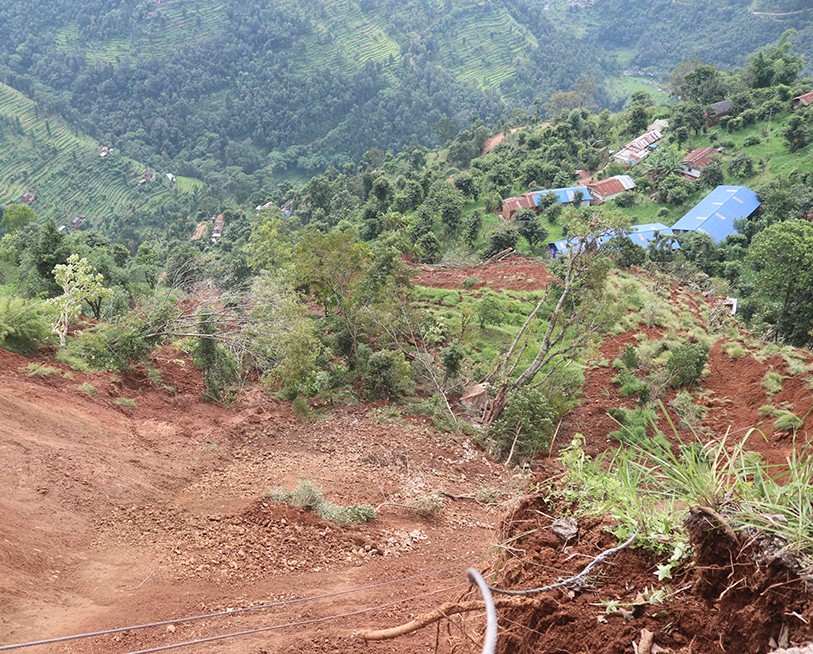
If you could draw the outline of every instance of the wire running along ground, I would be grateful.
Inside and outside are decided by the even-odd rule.
[[[391,602],[344,613],[298,621],[262,627],[192,640],[128,652],[127,654],[153,654],[153,653],[208,643],[212,642],[282,629],[319,623],[360,615],[395,606],[411,601],[422,599],[469,586],[468,581],[426,593],[401,599]]]
[[[385,587],[444,573],[457,568],[458,564],[447,566],[420,573],[356,588],[317,595],[274,602],[199,615],[178,618],[84,633],[5,645],[0,645],[0,651],[9,651],[56,643],[115,634],[124,632],[197,621],[208,619],[235,615],[302,603],[323,600]],[[480,560],[485,556],[481,555]]]

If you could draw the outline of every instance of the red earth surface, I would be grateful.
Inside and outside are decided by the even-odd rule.
[[[580,570],[591,558],[614,543],[602,520],[583,521],[577,540],[564,544],[550,531],[559,508],[524,496],[530,477],[489,460],[466,436],[439,433],[421,419],[397,419],[384,407],[354,406],[326,410],[310,423],[299,419],[287,404],[250,389],[231,408],[204,403],[201,376],[182,353],[166,348],[152,358],[159,375],[140,370],[125,376],[72,372],[45,354],[33,360],[0,350],[0,597],[0,645],[175,619],[175,623],[18,650],[33,653],[124,654],[235,632],[268,630],[176,650],[209,653],[332,652],[480,652],[484,613],[470,613],[392,641],[366,643],[356,636],[361,629],[393,627],[450,600],[472,599],[466,569],[475,566],[500,586],[535,587]],[[810,595],[782,569],[762,570],[712,527],[696,532],[699,561],[670,584],[677,590],[663,610],[642,605],[637,598],[655,583],[653,558],[637,550],[625,550],[601,565],[583,588],[546,594],[501,611],[500,652],[628,653],[648,628],[657,646],[673,652],[766,652],[770,637],[792,643],[813,640]],[[794,444],[756,410],[765,402],[764,373],[774,369],[786,377],[773,405],[791,406],[806,421],[796,438],[807,439],[813,429],[813,396],[808,377],[793,375],[782,358],[730,357],[717,345],[710,353],[707,376],[699,382],[700,398],[710,409],[702,425],[711,438],[738,437],[758,425],[764,435],[751,435],[749,445],[775,463],[784,460]],[[616,427],[605,411],[632,403],[620,397],[611,366],[588,367],[582,400],[561,426],[559,444],[580,432],[593,453],[610,446],[605,435]],[[540,264],[517,257],[469,271],[423,269],[416,282],[453,289],[474,275],[490,288],[541,290],[552,278]],[[332,503],[375,505],[378,518],[360,526],[341,526],[271,500],[271,488],[293,489],[300,480],[312,480]],[[599,356],[611,361],[636,334],[627,333],[606,340]],[[535,462],[535,480],[553,479],[562,472],[553,459]],[[243,612],[234,609],[330,594],[326,598]],[[607,599],[628,607],[627,613],[606,613]],[[686,295],[687,306],[696,313],[705,299]],[[181,618],[225,611],[229,614],[195,621]]]

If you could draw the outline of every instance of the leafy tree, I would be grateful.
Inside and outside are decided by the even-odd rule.
[[[498,325],[503,322],[504,314],[503,308],[498,300],[488,293],[478,301],[475,307],[475,311],[481,331],[489,325]]]
[[[747,154],[743,153],[736,156],[728,165],[728,170],[729,174],[736,178],[743,179],[753,176],[755,173],[755,169],[753,159]]]
[[[289,263],[291,254],[291,245],[286,224],[282,217],[281,210],[275,207],[270,207],[260,211],[252,227],[248,242],[245,247],[250,265],[257,270],[278,270],[285,267]]]
[[[796,219],[773,224],[755,236],[747,256],[747,261],[755,273],[755,295],[767,308],[770,319],[775,322],[776,336],[799,346],[810,341],[813,324],[813,294],[809,292],[813,285],[813,223]]]
[[[716,188],[716,187],[724,184],[724,176],[722,166],[719,161],[714,161],[701,171],[699,179],[700,183],[709,188]]]
[[[528,242],[532,249],[535,249],[538,243],[545,240],[548,235],[548,231],[541,224],[535,211],[530,209],[519,209],[514,216],[514,222],[517,227],[519,235],[525,238]]]
[[[482,212],[478,210],[473,212],[464,218],[462,225],[462,234],[461,234],[463,241],[469,248],[474,249],[475,245],[476,245],[483,222],[483,216]]]
[[[519,454],[520,458],[527,459],[531,457],[549,444],[553,432],[555,415],[546,396],[538,390],[523,388],[512,393],[505,409],[498,419],[491,423],[487,434],[495,444],[500,454],[507,457],[505,463],[509,464],[514,458],[515,453]]]
[[[516,225],[499,221],[493,227],[488,238],[488,245],[484,253],[484,258],[489,258],[507,249],[516,247],[519,237],[519,232]]]
[[[805,119],[802,115],[796,114],[789,120],[787,128],[782,132],[790,152],[795,152],[805,147],[811,140],[811,133],[813,130],[809,124],[811,121]]]
[[[49,301],[58,310],[58,316],[52,330],[59,338],[61,348],[65,346],[69,327],[81,311],[82,303],[87,302],[98,320],[102,300],[112,295],[112,291],[103,286],[104,277],[94,270],[86,259],[74,254],[69,257],[66,264],[60,264],[55,267],[53,272],[56,283],[62,288],[64,294]]]
[[[37,218],[36,214],[32,208],[26,205],[12,205],[5,208],[0,221],[0,225],[5,233],[10,234],[16,233],[25,226],[35,222]]]
[[[364,376],[364,386],[367,397],[372,400],[379,399],[395,400],[402,396],[407,389],[409,382],[410,366],[405,359],[403,353],[390,350],[383,350],[372,354],[369,358]]]

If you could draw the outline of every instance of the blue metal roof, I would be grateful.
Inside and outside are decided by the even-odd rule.
[[[717,243],[736,231],[735,221],[749,217],[758,209],[761,203],[755,192],[745,186],[718,186],[678,221],[671,227],[675,231],[698,231],[708,234]]]
[[[628,236],[633,243],[641,247],[646,248],[649,244],[655,240],[655,235],[659,234],[663,236],[675,236],[673,229],[661,223],[649,223],[631,227],[630,232]],[[555,242],[549,247],[554,254],[566,252],[570,247],[571,240],[567,239],[563,239]],[[608,242],[613,236],[607,235],[601,239],[602,244]],[[676,242],[672,244],[672,249],[676,249],[680,246]]]
[[[590,201],[592,197],[586,186],[576,186],[572,187],[535,191],[532,195],[535,206],[539,206],[544,196],[551,193],[556,195],[557,202],[563,204],[567,204],[574,201],[575,192],[581,192],[582,196],[582,202]]]

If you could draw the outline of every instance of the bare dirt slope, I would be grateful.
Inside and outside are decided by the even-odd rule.
[[[436,517],[421,517],[413,507],[431,508],[430,496],[437,491],[473,497],[484,488],[501,492],[519,483],[499,466],[492,465],[466,443],[448,438],[421,424],[390,424],[367,416],[367,408],[342,412],[328,421],[303,423],[280,403],[254,392],[233,410],[202,403],[198,375],[177,353],[163,352],[157,361],[169,392],[137,374],[118,383],[108,375],[53,374],[33,379],[24,372],[30,361],[2,351],[0,362],[0,547],[0,644],[168,619],[317,594],[334,593],[426,573],[408,581],[315,602],[32,648],[32,652],[127,652],[223,633],[357,612],[342,620],[315,623],[178,650],[201,652],[405,652],[434,650],[434,631],[391,644],[365,645],[351,636],[357,628],[389,625],[458,595],[466,589],[465,570],[473,564],[485,569],[502,509],[497,505],[441,496],[442,509]],[[340,504],[368,503],[378,507],[378,519],[363,526],[343,527],[267,500],[270,487],[293,488],[303,478],[323,487],[327,499]],[[76,388],[82,383],[92,383],[98,394],[90,397]],[[136,410],[115,404],[119,396],[136,400]]]

